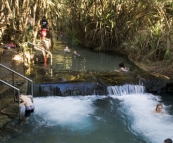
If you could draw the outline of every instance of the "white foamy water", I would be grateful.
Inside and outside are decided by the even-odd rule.
[[[94,102],[98,103],[96,99],[102,99],[103,104],[104,106],[104,98],[110,98],[110,104],[115,101],[117,106],[112,106],[111,115],[115,110],[115,114],[117,113],[116,111],[118,110],[118,115],[123,115],[121,116],[125,119],[121,122],[125,122],[126,126],[131,133],[138,138],[144,139],[148,143],[162,143],[164,139],[169,138],[173,138],[173,117],[172,113],[170,114],[163,114],[153,113],[157,103],[162,102],[161,96],[155,96],[151,94],[144,93],[144,89],[142,86],[124,85],[126,86],[114,87],[108,87],[109,95],[107,96],[94,96],[96,95],[88,96],[81,96],[59,97],[55,96],[43,97],[38,97],[34,99],[34,103],[36,107],[35,114],[37,119],[42,121],[37,123],[43,122],[46,126],[59,126],[64,127],[69,130],[77,132],[77,131],[88,130],[92,131],[97,129],[97,124],[99,129],[106,124],[103,123],[108,120],[101,114],[97,113],[101,110],[96,110],[101,107],[101,104],[94,104]],[[109,108],[104,108],[100,111],[104,113],[109,112]],[[166,106],[163,104],[167,112],[169,112],[169,107],[171,106]],[[120,101],[116,102],[117,100],[111,100],[111,98],[117,99]],[[105,100],[107,106],[109,99]],[[117,110],[113,109],[116,108]],[[105,109],[105,111],[102,110]]]
[[[118,99],[121,101],[121,105],[119,110],[126,119],[126,123],[128,126],[129,130],[135,134],[136,134],[143,137],[147,139],[147,143],[162,143],[164,139],[169,138],[173,138],[173,119],[172,115],[166,114],[161,114],[155,113],[153,112],[157,104],[161,100],[159,96],[155,96],[151,94],[139,93],[135,93],[137,94],[127,94],[119,96],[113,95],[109,95],[113,98]],[[166,106],[163,107],[166,108]]]
[[[80,96],[74,97],[76,96],[70,97],[63,97],[51,96],[49,97],[39,98],[35,98],[34,101],[34,103],[36,107],[35,114],[41,117],[45,117],[43,118],[43,122],[47,122],[47,125],[50,126],[58,125],[65,126],[74,130],[79,129],[83,129],[90,128],[92,125],[92,119],[91,117],[95,110],[95,108],[93,105],[93,101],[99,98],[100,97],[94,96]]]

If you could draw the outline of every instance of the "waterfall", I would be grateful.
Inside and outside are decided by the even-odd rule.
[[[107,87],[108,95],[114,95],[119,96],[127,94],[131,94],[144,93],[145,89],[145,87],[140,85],[136,85],[124,84],[126,85],[118,86],[109,86]]]

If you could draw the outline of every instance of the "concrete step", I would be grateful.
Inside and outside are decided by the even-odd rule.
[[[1,100],[0,98],[0,110],[1,110],[7,107],[8,105],[9,107],[9,103],[10,105],[13,101],[14,103],[14,100],[13,95],[8,95],[4,96]]]
[[[0,83],[0,100],[2,98],[5,92],[6,91],[10,88],[6,86],[4,86],[4,85]]]
[[[7,124],[8,122],[12,121],[15,117],[19,116],[19,107],[17,102],[15,102],[10,98],[8,99],[3,99],[3,102],[1,99],[1,103],[4,104],[1,106],[5,106],[2,110],[1,108],[0,115],[0,128]],[[10,104],[7,103],[9,102]]]
[[[0,129],[2,127],[12,120],[9,116],[0,114]]]
[[[7,115],[12,118],[17,117],[15,116],[19,116],[19,107],[18,102],[14,102],[10,104],[8,104],[10,105],[5,108],[1,110],[1,114],[6,115]]]

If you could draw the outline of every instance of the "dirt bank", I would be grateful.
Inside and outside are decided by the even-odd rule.
[[[158,77],[159,76],[163,76],[171,80],[173,80],[173,76],[172,72],[173,74],[173,69],[172,69],[167,66],[161,64],[161,62],[156,62],[149,65],[143,63],[135,62],[134,62],[136,65],[145,71],[147,71],[152,74]]]

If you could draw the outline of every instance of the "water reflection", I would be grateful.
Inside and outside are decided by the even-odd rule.
[[[126,66],[130,68],[130,71],[133,71],[135,66],[133,65],[126,59],[125,58],[115,54],[96,52],[86,48],[78,46],[75,46],[69,45],[69,50],[70,48],[71,52],[64,52],[65,45],[64,45],[58,44],[60,45],[55,45],[55,47],[51,50],[52,56],[52,66],[50,65],[50,61],[51,59],[48,60],[48,64],[44,65],[43,63],[35,63],[34,66],[32,64],[32,68],[28,68],[25,72],[27,76],[29,74],[33,75],[38,76],[37,74],[44,75],[52,75],[49,70],[52,69],[53,73],[53,75],[58,72],[61,71],[67,71],[65,70],[72,71],[82,72],[91,71],[95,71],[99,72],[108,71],[112,71],[119,70],[119,66],[117,65],[121,62],[124,62]],[[45,74],[35,73],[32,71],[44,71],[45,69]],[[76,51],[80,56],[74,56],[74,52]],[[35,68],[34,70],[32,69]]]
[[[69,46],[69,47],[71,50],[71,52],[69,53],[64,52],[64,47],[59,45],[60,46],[55,47],[52,52],[53,54],[53,63],[54,71],[68,70],[75,71],[114,71],[115,69],[119,69],[118,64],[121,62],[126,62],[124,63],[128,66],[127,67],[131,66],[128,61],[123,58],[123,57],[116,55],[112,55],[104,53],[98,53],[82,47],[76,46]],[[79,56],[74,56],[73,52],[76,51],[81,55]]]

